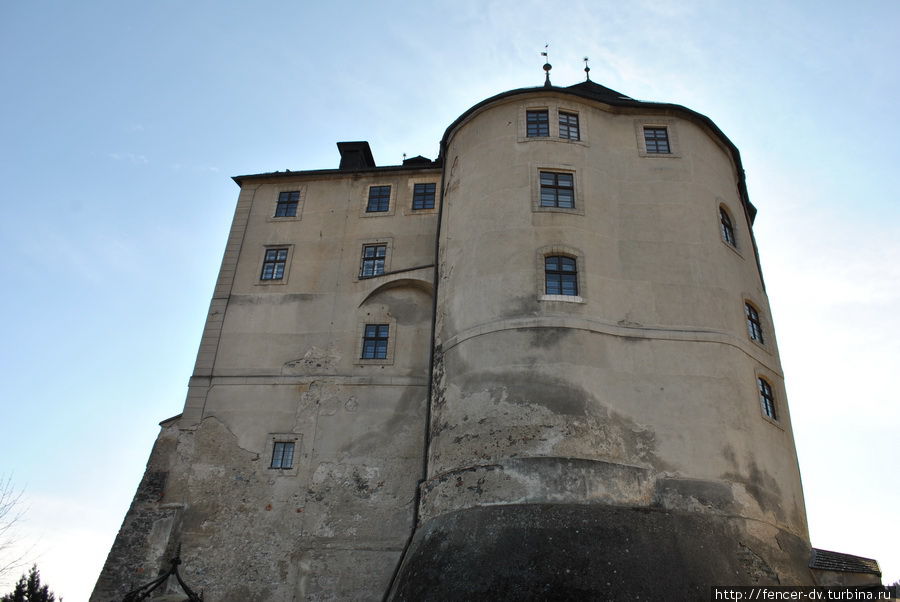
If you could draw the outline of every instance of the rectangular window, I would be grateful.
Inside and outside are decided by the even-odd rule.
[[[671,154],[667,128],[663,127],[644,127],[644,135],[646,152],[649,154]]]
[[[570,173],[544,172],[540,172],[540,207],[574,208],[574,175]]]
[[[391,185],[387,185],[383,186],[370,186],[366,212],[385,212],[389,211],[390,198],[391,194]]]
[[[388,348],[389,325],[385,324],[366,324],[364,332],[361,359],[386,359]]]
[[[747,321],[748,333],[750,339],[762,344],[764,343],[763,332],[760,317],[757,310],[753,306],[748,303],[745,303],[745,313]]]
[[[378,245],[364,245],[363,248],[360,272],[360,277],[362,278],[375,276],[383,274],[385,270],[385,262],[387,245],[380,244]]]
[[[279,280],[283,279],[285,270],[288,253],[288,248],[274,248],[265,250],[264,261],[260,277],[261,280]]]
[[[579,118],[577,114],[561,112],[560,110],[559,115],[559,135],[561,139],[580,140]]]
[[[764,378],[758,378],[758,383],[760,400],[764,414],[768,417],[774,420],[777,420],[774,395],[770,385]]]
[[[547,295],[555,295],[578,296],[576,260],[574,258],[563,256],[547,256],[545,259],[545,290]]]
[[[274,217],[296,217],[300,198],[300,191],[290,191],[288,192],[280,192],[278,198]]]
[[[423,184],[415,184],[414,189],[412,209],[414,210],[433,209],[435,205],[435,199],[436,183],[425,183]]]
[[[291,469],[293,466],[293,459],[295,446],[294,442],[275,441],[273,448],[273,453],[271,461],[270,468],[277,469]]]
[[[530,110],[526,112],[526,133],[527,137],[549,137],[549,114],[548,110]]]

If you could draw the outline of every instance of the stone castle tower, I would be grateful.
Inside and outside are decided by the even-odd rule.
[[[705,600],[710,585],[813,584],[805,508],[780,362],[752,230],[755,209],[749,201],[738,150],[710,119],[680,105],[638,101],[589,81],[574,86],[516,89],[477,103],[447,128],[437,161],[417,157],[394,166],[376,166],[367,142],[343,142],[339,169],[277,172],[234,177],[241,191],[183,413],[164,422],[144,476],[91,599],[110,601],[157,576],[180,545],[184,581],[208,600],[455,599],[642,599],[666,590]]]

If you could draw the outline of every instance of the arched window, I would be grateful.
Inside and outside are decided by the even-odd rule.
[[[577,271],[575,258],[564,256],[547,256],[545,259],[545,294],[551,295],[578,296]]]
[[[720,206],[719,209],[721,234],[723,241],[733,247],[737,247],[734,227],[730,215],[724,206]]]
[[[777,420],[777,414],[774,394],[771,386],[768,381],[761,377],[757,377],[760,402],[764,415],[773,420]]]
[[[755,307],[748,302],[745,302],[745,313],[747,324],[749,338],[761,344],[764,344],[764,339],[762,326],[759,314]]]

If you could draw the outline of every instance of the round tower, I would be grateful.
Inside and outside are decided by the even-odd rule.
[[[471,108],[449,127],[441,144],[444,169],[439,238],[431,418],[427,478],[420,490],[419,524],[393,590],[395,599],[456,599],[492,596],[527,598],[638,599],[669,591],[706,599],[711,585],[812,584],[807,565],[810,550],[801,483],[777,348],[751,227],[755,210],[747,198],[738,150],[708,118],[678,105],[641,102],[589,81],[574,86],[519,89],[495,96]]]

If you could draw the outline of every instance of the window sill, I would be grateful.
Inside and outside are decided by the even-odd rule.
[[[580,296],[564,295],[545,295],[540,296],[539,301],[553,301],[573,303],[579,303],[583,304],[585,303],[584,299]]]

